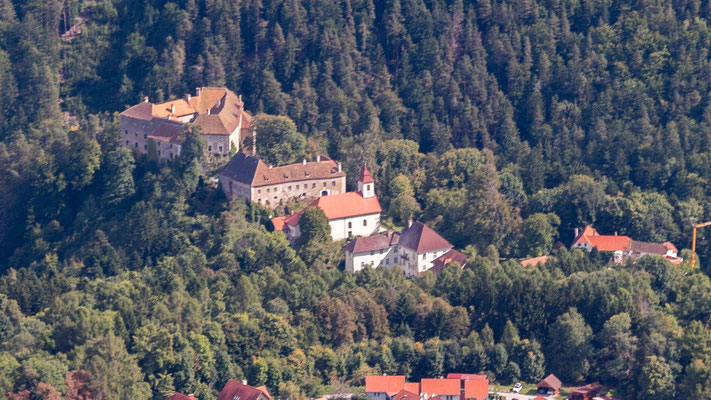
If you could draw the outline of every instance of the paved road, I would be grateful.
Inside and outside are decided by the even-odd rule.
[[[524,394],[511,393],[505,392],[499,392],[498,394],[502,400],[532,400],[540,395],[537,394],[530,395]],[[558,396],[552,395],[541,395],[545,398],[549,400],[556,400]]]

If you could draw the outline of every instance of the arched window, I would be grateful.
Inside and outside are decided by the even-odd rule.
[[[352,222],[348,222],[348,228],[352,228]]]
[[[367,226],[367,219],[364,219],[363,222],[363,226]]]

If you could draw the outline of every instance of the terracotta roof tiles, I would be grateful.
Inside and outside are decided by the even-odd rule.
[[[487,398],[489,391],[489,382],[485,375],[482,379],[472,379],[464,381],[464,399],[461,400],[472,399],[481,400]]]
[[[361,253],[389,249],[392,244],[392,239],[393,235],[374,235],[376,236],[362,237],[357,237],[344,246],[343,249],[352,253]]]
[[[466,255],[454,249],[452,249],[432,261],[433,266],[428,270],[435,274],[439,274],[443,271],[445,266],[452,262],[457,262],[462,268],[466,263],[467,259]],[[462,374],[449,374],[452,375],[464,375]],[[457,379],[462,379],[460,378],[454,378]]]
[[[545,255],[543,256],[542,256],[526,259],[520,261],[520,264],[525,267],[531,266],[535,266],[539,264],[545,264],[551,256]]]
[[[230,378],[216,399],[219,400],[258,400],[262,396],[267,399],[271,400],[271,397],[266,390],[263,391],[257,388],[247,385],[245,385]]]
[[[368,393],[397,393],[405,386],[405,376],[401,375],[396,375],[388,376],[384,375],[382,376],[366,376],[365,381],[365,391]]]
[[[422,379],[420,383],[421,388],[420,391],[430,396],[460,395],[461,391],[461,384],[459,379]]]
[[[337,194],[324,196],[320,197],[312,202],[310,206],[317,206],[321,208],[329,220],[380,213],[382,210],[377,197],[363,198],[359,192],[348,192]]]
[[[546,388],[555,390],[559,390],[562,386],[562,382],[554,375],[550,374],[537,384],[538,389],[539,388]]]

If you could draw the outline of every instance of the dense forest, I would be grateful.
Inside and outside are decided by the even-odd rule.
[[[163,399],[177,391],[212,400],[228,378],[244,378],[287,400],[362,386],[366,374],[397,373],[416,379],[454,371],[487,373],[493,383],[534,382],[552,371],[569,386],[599,380],[623,399],[709,398],[711,390],[711,240],[699,237],[700,268],[691,269],[689,249],[681,267],[651,256],[626,265],[612,265],[605,254],[566,250],[575,228],[591,223],[601,232],[626,234],[638,240],[674,242],[679,248],[690,248],[691,224],[711,216],[711,1],[629,0],[175,0],[0,0],[0,247],[0,399]],[[400,269],[367,269],[354,275],[344,272],[341,245],[314,233],[294,248],[268,225],[270,210],[238,202],[230,204],[211,182],[214,162],[205,159],[198,136],[188,131],[180,158],[166,165],[136,156],[119,145],[118,113],[146,96],[155,102],[180,97],[204,85],[225,86],[244,96],[246,107],[264,124],[277,117],[288,129],[265,129],[258,141],[265,156],[284,163],[323,153],[344,163],[351,187],[364,161],[372,171],[388,224],[396,228],[412,217],[426,222],[468,255],[466,268],[448,267],[442,274],[406,279]],[[547,264],[522,268],[518,258],[553,254]]]

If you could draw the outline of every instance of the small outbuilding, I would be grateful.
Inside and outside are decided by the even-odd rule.
[[[537,384],[538,393],[545,394],[558,394],[561,387],[562,387],[562,383],[555,375],[551,374],[545,378]]]

